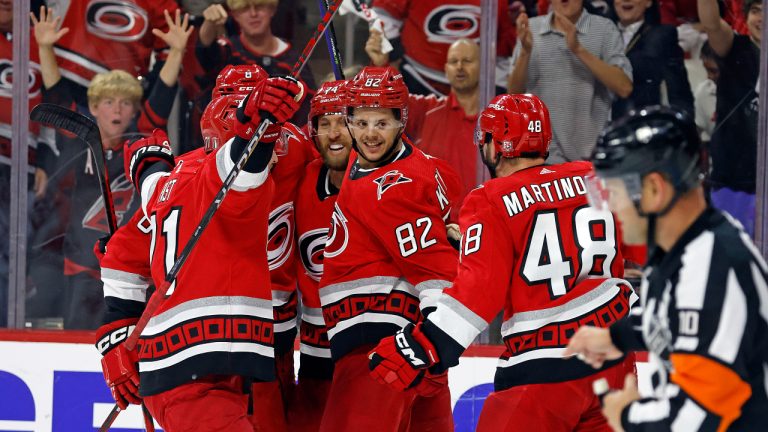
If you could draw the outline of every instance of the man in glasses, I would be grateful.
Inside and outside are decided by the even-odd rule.
[[[765,428],[765,413],[768,409],[766,372],[768,368],[768,291],[766,283],[766,264],[748,236],[732,217],[707,205],[702,185],[704,163],[699,135],[694,121],[682,112],[668,108],[650,107],[634,113],[608,127],[601,136],[592,156],[598,178],[589,184],[593,206],[611,209],[622,222],[627,242],[648,242],[650,256],[644,272],[640,308],[633,308],[630,316],[608,329],[581,328],[570,341],[565,355],[577,354],[595,368],[629,351],[649,351],[653,375],[653,393],[641,399],[632,376],[628,376],[622,389],[605,396],[603,413],[616,431],[670,431],[760,430]]]
[[[479,115],[476,138],[486,164],[496,176],[466,196],[459,218],[462,235],[461,258],[457,276],[438,300],[436,309],[421,323],[407,326],[393,337],[387,337],[371,352],[371,373],[378,381],[396,388],[406,387],[422,378],[424,371],[444,370],[458,364],[460,355],[503,309],[502,335],[506,348],[499,361],[494,380],[494,392],[486,399],[477,427],[478,432],[609,430],[592,389],[592,380],[603,376],[616,386],[633,367],[632,359],[615,359],[596,371],[575,358],[565,359],[561,356],[570,336],[581,326],[607,327],[627,314],[636,296],[627,282],[621,279],[623,268],[619,229],[611,213],[588,207],[585,177],[592,169],[591,163],[580,161],[545,166],[552,135],[548,107],[535,95],[499,95]]]
[[[323,274],[319,284],[319,294],[335,367],[329,395],[320,431],[398,431],[410,426],[412,430],[453,431],[449,391],[446,375],[428,376],[404,393],[376,383],[368,374],[368,352],[385,336],[393,335],[404,326],[420,321],[435,306],[434,299],[456,274],[457,253],[449,244],[444,219],[449,214],[460,185],[457,175],[441,161],[427,156],[411,144],[402,134],[408,118],[407,104],[408,91],[399,73],[390,67],[366,67],[346,87],[347,126],[352,139],[353,152],[334,209],[324,253]]]

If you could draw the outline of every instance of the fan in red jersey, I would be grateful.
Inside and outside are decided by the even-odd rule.
[[[366,67],[346,87],[347,124],[354,148],[331,219],[319,288],[320,299],[334,363],[333,379],[320,431],[350,430],[352,424],[356,430],[377,431],[396,431],[408,425],[415,430],[453,431],[447,376],[430,376],[404,393],[377,384],[368,374],[367,354],[383,337],[393,335],[408,324],[419,322],[434,306],[436,297],[455,275],[457,256],[448,241],[443,217],[455,203],[451,201],[457,191],[446,190],[446,184],[455,184],[456,173],[416,148],[401,134],[408,119],[408,91],[399,72],[387,67]],[[389,413],[385,416],[370,416],[372,411]]]
[[[136,351],[128,352],[122,344],[127,328],[137,321],[137,313],[107,323],[99,329],[98,346],[104,355],[102,363],[106,380],[121,407],[141,399],[166,431],[199,430],[233,430],[252,431],[264,425],[254,425],[247,416],[248,402],[244,380],[274,381],[274,325],[266,245],[269,206],[275,188],[268,170],[277,160],[274,150],[276,138],[261,141],[235,180],[229,193],[208,225],[197,246],[169,289],[164,300],[141,335]],[[193,233],[205,208],[213,199],[265,113],[270,113],[280,124],[295,113],[301,103],[293,98],[302,92],[297,81],[281,78],[269,78],[258,85],[239,105],[232,120],[234,137],[206,157],[186,159],[175,165],[164,133],[156,130],[151,137],[126,145],[127,174],[141,193],[143,210],[152,224],[151,276],[155,284],[160,284]],[[137,392],[135,377],[141,371]],[[112,253],[109,245],[104,260]]]
[[[544,165],[552,135],[547,107],[534,95],[501,95],[492,100],[479,117],[476,138],[486,162],[498,176],[468,194],[459,216],[462,235],[461,259],[457,276],[437,301],[436,310],[421,323],[405,327],[394,336],[385,338],[370,354],[371,377],[392,388],[403,390],[422,378],[426,371],[444,370],[457,364],[460,355],[503,308],[502,336],[506,347],[497,368],[493,392],[485,402],[477,431],[548,430],[610,430],[601,413],[600,402],[592,391],[592,381],[603,376],[616,388],[633,369],[632,359],[612,361],[597,371],[575,358],[563,359],[562,354],[569,339],[580,326],[606,327],[626,316],[636,297],[630,285],[624,281],[619,229],[611,213],[588,206],[585,176],[594,170],[589,162],[572,162],[554,165]]]

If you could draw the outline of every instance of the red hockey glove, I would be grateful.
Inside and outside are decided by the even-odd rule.
[[[138,319],[125,319],[102,326],[97,332],[96,348],[103,354],[102,367],[105,380],[110,389],[114,399],[122,411],[130,404],[141,404],[142,400],[139,395],[138,350],[128,351],[125,347],[124,342]]]
[[[174,157],[166,133],[160,129],[154,129],[151,136],[142,138],[132,142],[126,141],[124,145],[124,167],[127,178],[131,180],[135,187],[140,190],[139,180],[143,169],[151,165],[156,162],[162,162],[167,164],[169,168],[173,168],[175,164]]]
[[[94,244],[93,251],[96,257],[100,265],[103,258],[106,253],[107,248],[107,244],[111,236],[112,235],[107,235],[99,238]]]
[[[369,354],[369,367],[371,376],[377,381],[401,391],[417,385],[425,374],[425,370],[439,361],[435,347],[421,331],[420,326],[409,324],[393,336],[384,338]]]
[[[234,129],[238,136],[247,140],[251,138],[263,118],[270,118],[274,125],[268,129],[261,141],[268,142],[273,142],[279,134],[280,129],[279,125],[290,119],[299,108],[305,94],[302,84],[292,78],[272,77],[257,84],[254,89],[240,104],[236,113]]]

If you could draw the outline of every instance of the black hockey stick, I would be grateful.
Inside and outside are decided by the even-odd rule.
[[[334,24],[329,22],[328,29],[325,35],[327,47],[331,58],[332,67],[335,79],[338,80],[345,80],[342,61],[338,47]],[[329,5],[329,0],[318,0],[318,2],[321,14],[325,13]]]
[[[99,180],[110,234],[114,234],[117,229],[116,214],[112,197],[106,162],[99,129],[94,121],[83,115],[59,105],[47,103],[40,103],[30,111],[30,119],[71,133],[86,143],[95,159],[96,173]]]
[[[139,338],[155,311],[160,305],[168,289],[173,282],[195,246],[201,235],[218,209],[234,181],[246,163],[269,126],[274,122],[268,114],[260,123],[254,134],[238,158],[237,162],[228,174],[219,190],[200,221],[186,245],[167,274],[165,279],[149,300],[141,316],[125,342],[126,349],[131,350],[135,348]],[[294,65],[291,72],[291,77],[297,77],[314,49],[318,40],[324,33],[343,0],[334,0],[333,4],[329,7],[318,26]],[[100,428],[98,432],[107,432],[119,413],[120,409],[116,404]]]

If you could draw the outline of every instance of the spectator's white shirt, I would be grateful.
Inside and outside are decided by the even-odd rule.
[[[637,32],[644,22],[644,20],[641,20],[624,27],[623,25],[619,23],[618,26],[621,33],[622,39],[623,40],[625,49],[626,49],[635,33]]]
[[[698,85],[694,93],[695,121],[701,132],[701,137],[703,141],[709,141],[714,130],[715,124],[716,96],[716,83],[707,78]]]

